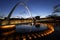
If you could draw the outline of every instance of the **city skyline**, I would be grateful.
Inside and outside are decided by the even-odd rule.
[[[59,1],[60,3],[60,0],[29,0],[26,2],[24,1],[27,6],[29,9],[33,17],[34,16],[39,16],[44,17],[48,15],[51,15],[53,11],[53,8],[55,5],[60,4]],[[13,7],[17,2],[22,1],[23,0],[0,0],[0,6],[1,4],[0,9],[0,16],[7,16]],[[23,6],[18,5],[12,15],[12,17],[18,17],[16,16],[22,17],[21,15],[23,15],[23,17],[28,17],[29,16],[30,16],[27,11]],[[59,13],[59,15],[60,15],[60,14]]]

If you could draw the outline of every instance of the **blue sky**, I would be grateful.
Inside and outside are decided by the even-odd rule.
[[[48,15],[51,15],[53,11],[53,7],[58,4],[60,4],[60,0],[28,0],[26,3],[26,0],[0,0],[0,16],[7,16],[15,4],[19,2],[20,1],[24,1],[27,6],[29,9],[33,17],[34,16],[39,16],[44,17]],[[26,17],[30,16],[27,11],[23,6],[19,5],[18,5],[14,11],[11,17],[18,17],[16,16],[21,17]],[[59,13],[59,15],[60,15],[60,14]]]

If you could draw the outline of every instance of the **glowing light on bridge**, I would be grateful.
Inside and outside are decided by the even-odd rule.
[[[15,32],[15,30],[11,31],[7,32],[1,34],[3,35],[9,35]]]
[[[46,26],[47,28],[48,26],[48,29],[42,32],[37,32],[39,33],[35,32],[37,33],[28,33],[27,35],[23,34],[21,37],[20,34],[15,37],[17,38],[15,39],[20,40],[20,38],[23,40],[27,40],[27,39],[31,40],[36,38],[40,38],[51,34],[54,32],[54,29],[52,25],[51,24],[47,24],[43,23],[45,24],[39,23]],[[3,35],[7,35],[11,34],[15,32],[15,30],[11,31],[3,33]]]
[[[12,28],[16,26],[14,25],[5,25],[0,27],[3,29],[8,28]]]

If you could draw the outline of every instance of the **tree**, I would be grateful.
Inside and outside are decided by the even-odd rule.
[[[40,16],[36,16],[35,19],[40,20]]]

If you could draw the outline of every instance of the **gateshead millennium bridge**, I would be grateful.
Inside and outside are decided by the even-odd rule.
[[[0,39],[2,38],[2,40],[28,40],[29,39],[29,40],[37,39],[37,38],[40,39],[41,37],[43,38],[44,37],[48,36],[48,35],[52,34],[55,30],[54,30],[54,25],[55,23],[59,23],[60,21],[59,21],[60,19],[57,18],[53,19],[53,18],[40,18],[40,20],[38,20],[34,18],[34,20],[30,12],[28,7],[26,5],[24,2],[18,2],[13,8],[7,17],[5,18],[6,19],[0,20],[2,22],[0,22],[0,31],[1,33],[0,34],[2,36]],[[31,19],[12,19],[12,18],[10,18],[13,12],[15,9],[19,4],[25,7],[27,10],[29,14],[31,16]],[[44,25],[44,27],[47,27],[47,29],[46,30],[44,30],[41,33],[40,30],[36,32],[36,31],[33,32],[33,30],[30,30],[30,32],[27,33],[20,33],[18,34],[18,33],[16,33],[16,25],[20,25],[21,26],[21,25],[24,25],[29,27],[31,27],[31,29],[32,29],[32,27],[35,27],[38,30],[38,27],[40,27],[40,25]],[[24,31],[25,29],[24,30],[22,30],[22,32]],[[20,31],[21,29],[19,29]],[[33,23],[33,25],[32,24]],[[34,26],[34,25],[36,25]],[[35,26],[37,26],[35,27]],[[56,10],[55,10],[56,11]],[[29,26],[28,25],[29,25]],[[37,27],[37,28],[36,27]],[[27,29],[27,28],[26,29]],[[28,30],[29,30],[29,29]]]

